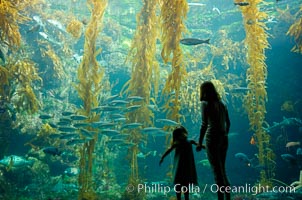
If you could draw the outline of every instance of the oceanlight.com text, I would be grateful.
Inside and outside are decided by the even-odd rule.
[[[292,186],[275,186],[271,187],[267,186],[255,185],[247,184],[239,186],[222,186],[220,187],[216,184],[206,184],[201,186],[190,184],[187,186],[181,186],[178,184],[176,184],[172,186],[161,184],[149,184],[143,183],[145,184],[139,184],[136,186],[129,184],[126,188],[127,192],[149,193],[162,193],[165,195],[171,192],[179,193],[183,193],[187,192],[192,193],[203,193],[208,192],[215,193],[219,192],[235,194],[242,193],[249,193],[253,195],[264,192],[281,193],[295,193],[295,188]]]

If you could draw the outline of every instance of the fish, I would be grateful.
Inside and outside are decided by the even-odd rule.
[[[57,147],[55,147],[49,146],[51,147],[46,147],[42,149],[45,154],[50,154],[48,155],[57,156],[55,155],[60,156],[62,154],[62,150],[61,152]]]
[[[61,139],[65,139],[78,138],[79,136],[79,135],[75,133],[71,133],[69,134],[64,134],[59,137]]]
[[[274,122],[272,126],[270,126],[267,128],[265,128],[266,131],[271,134],[272,133],[279,129],[280,128],[291,126],[298,126],[298,127],[302,126],[302,122],[301,119],[297,118],[289,118],[283,117],[283,119],[280,123]],[[276,131],[277,132],[279,131]]]
[[[143,125],[142,123],[128,123],[130,124],[126,124],[121,127],[121,129],[134,129],[139,127]]]
[[[79,174],[80,170],[79,168],[74,167],[71,167],[67,168],[64,172],[64,174],[70,177],[75,176],[77,176]]]
[[[140,131],[143,133],[149,134],[160,133],[163,131],[161,128],[155,127],[147,127],[145,128],[144,128]]]
[[[300,144],[300,142],[287,142],[286,146],[285,147],[287,148],[297,146],[301,145]]]
[[[126,120],[126,118],[124,117],[119,118],[113,119],[114,122],[125,122]]]
[[[78,54],[73,54],[73,56],[74,60],[78,63],[76,64],[80,64],[82,62],[83,56],[81,56]]]
[[[53,116],[48,114],[40,114],[39,117],[41,119],[49,119],[53,118]]]
[[[302,156],[302,148],[298,147],[300,148],[297,148],[296,153],[297,156]]]
[[[82,123],[76,123],[72,125],[76,128],[86,127],[92,125],[90,123],[84,122]]]
[[[62,127],[58,127],[58,131],[59,130],[63,132],[73,132],[77,130],[78,129],[74,127],[64,126],[60,126]]]
[[[247,2],[234,2],[234,5],[241,6],[248,6],[250,4]]]
[[[106,128],[113,127],[117,124],[111,122],[101,121],[97,122],[94,122],[91,124],[93,128],[105,128],[108,127]]]
[[[181,39],[180,42],[181,44],[189,46],[193,45],[197,45],[205,43],[205,44],[209,44],[210,39],[204,40],[193,38],[183,38],[185,39]]]
[[[54,44],[61,46],[63,44],[59,42],[58,42],[52,38],[48,36],[45,32],[39,32],[40,37],[41,36],[48,41]]]
[[[293,165],[297,164],[297,160],[296,157],[292,156],[294,155],[288,154],[281,154],[281,158],[285,161]]]
[[[208,159],[204,159],[198,162],[198,164],[200,164],[205,167],[210,167],[210,164]]]
[[[84,120],[88,119],[88,117],[83,115],[72,115],[69,117],[73,120]]]
[[[33,20],[39,25],[42,27],[43,25],[44,27],[44,25],[41,18],[39,16],[35,15],[34,17],[33,15]]]
[[[203,7],[207,5],[202,3],[188,2],[188,6],[202,6]]]
[[[63,111],[62,114],[64,116],[69,116],[74,114],[74,112],[68,111]]]
[[[245,165],[250,166],[251,166],[251,159],[249,159],[247,155],[243,153],[237,153],[236,152],[235,157],[245,164]]]
[[[8,43],[4,41],[2,43],[0,40],[0,58],[3,62],[4,64],[6,60],[6,56],[8,53],[9,48],[8,47]]]
[[[114,100],[110,102],[110,105],[117,106],[123,106],[129,103],[129,101],[121,100]]]
[[[41,25],[38,24],[32,27],[28,30],[27,31],[26,33],[33,33],[39,31],[41,29]]]
[[[24,158],[20,156],[15,155],[5,156],[1,161],[0,159],[0,164],[1,164],[9,168],[15,167],[16,168],[20,168],[28,166],[33,166],[34,162],[33,160],[27,160]]]
[[[114,134],[112,135],[120,134],[120,132],[116,130],[112,129],[105,129],[101,130],[101,133],[105,134],[109,134],[111,135]]]
[[[220,16],[221,12],[218,8],[214,6],[212,10],[212,11],[216,11]]]
[[[140,108],[142,106],[140,105],[131,105],[133,106],[129,106],[124,109],[125,112],[132,112]]]
[[[175,121],[168,119],[158,119],[155,121],[166,125],[179,125],[179,123]]]
[[[126,98],[128,99],[126,100],[128,100],[132,102],[142,101],[144,98],[145,97],[135,96],[130,96]]]
[[[48,22],[56,27],[60,30],[64,32],[66,32],[66,30],[62,23],[56,20],[50,19],[48,19],[47,22]]]
[[[59,121],[59,123],[58,121],[56,125],[59,126],[64,126],[72,124],[70,123],[72,122],[64,121]]]
[[[82,144],[86,142],[88,142],[88,140],[82,139],[73,139],[71,140],[67,142],[66,141],[66,145],[70,146],[71,145]]]

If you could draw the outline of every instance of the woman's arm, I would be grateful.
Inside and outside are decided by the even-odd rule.
[[[207,104],[206,102],[202,102],[201,107],[201,113],[202,119],[200,131],[199,144],[201,146],[203,142],[204,137],[208,126],[208,115],[206,110]]]

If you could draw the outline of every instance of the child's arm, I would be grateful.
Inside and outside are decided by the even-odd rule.
[[[195,145],[198,146],[199,145],[196,141],[192,140],[190,140],[190,143]],[[201,145],[201,147],[199,148],[206,149],[205,145]]]
[[[166,156],[175,148],[175,145],[173,145],[163,154],[159,163],[160,166]]]

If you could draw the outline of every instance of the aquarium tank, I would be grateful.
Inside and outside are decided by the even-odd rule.
[[[302,47],[302,0],[92,0],[0,0],[0,200],[145,200],[176,199],[176,193],[189,193],[189,198],[195,200],[215,200],[220,189],[231,194],[231,199],[237,200],[274,199],[302,199]],[[161,158],[173,141],[172,132],[176,127],[183,126],[188,130],[188,139],[198,143],[202,118],[200,96],[200,85],[206,81],[211,81],[228,109],[231,125],[228,135],[228,148],[226,160],[226,172],[231,184],[226,189],[216,185],[211,164],[207,157],[207,147],[199,152],[193,147],[198,184],[191,184],[177,191],[174,182],[174,151],[159,165]]]

